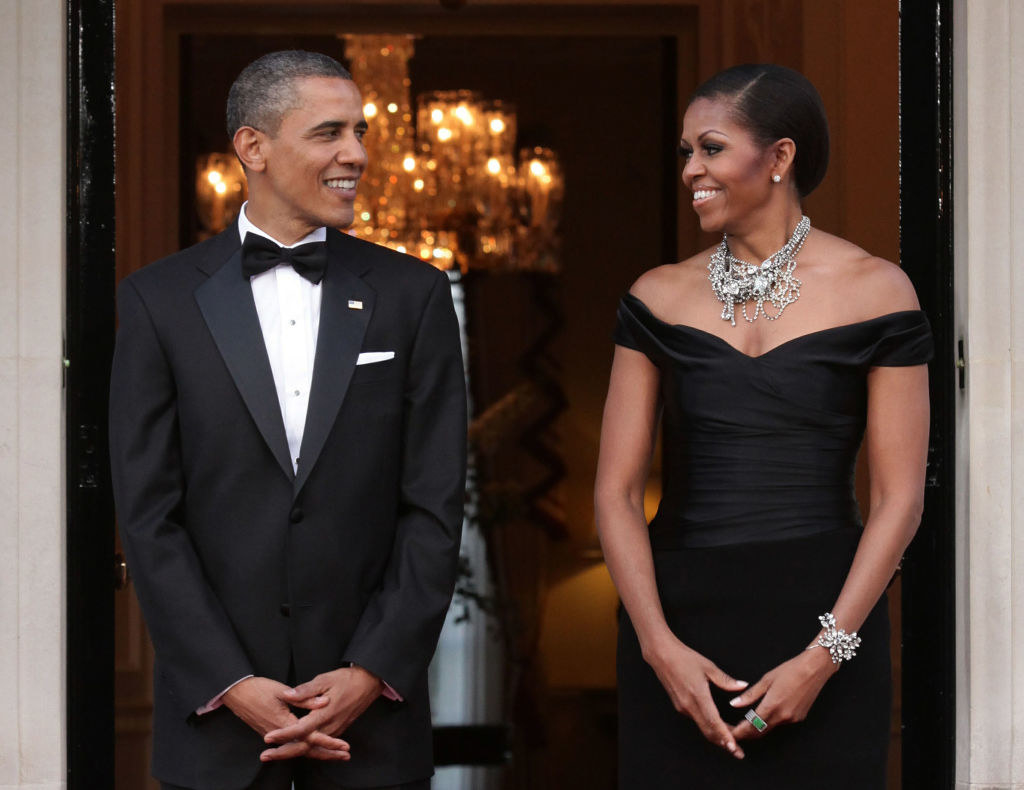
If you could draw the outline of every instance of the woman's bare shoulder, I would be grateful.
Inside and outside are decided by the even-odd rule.
[[[659,266],[644,273],[634,282],[629,291],[657,315],[671,314],[673,307],[686,300],[697,290],[707,285],[707,263],[710,253],[710,249],[676,263]]]
[[[833,290],[848,299],[850,295],[856,295],[857,313],[864,313],[860,318],[868,318],[900,311],[921,309],[912,282],[899,266],[892,262],[871,254],[852,242],[826,233],[820,233],[815,249],[815,258],[827,267],[833,275]]]

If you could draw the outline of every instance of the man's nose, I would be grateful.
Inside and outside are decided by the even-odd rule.
[[[367,162],[367,156],[365,148],[360,140],[354,135],[346,135],[341,141],[335,155],[336,161],[343,164],[357,164],[365,166]]]

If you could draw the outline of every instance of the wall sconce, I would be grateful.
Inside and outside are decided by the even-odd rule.
[[[199,241],[222,232],[237,216],[247,196],[247,186],[243,168],[234,154],[212,153],[199,156],[196,163],[196,179],[195,186],[197,214],[202,228],[199,235]]]

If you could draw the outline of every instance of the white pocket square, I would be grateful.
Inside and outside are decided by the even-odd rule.
[[[357,365],[371,364],[386,361],[394,358],[396,352],[392,351],[381,351],[377,352],[363,352],[359,354],[357,361]]]

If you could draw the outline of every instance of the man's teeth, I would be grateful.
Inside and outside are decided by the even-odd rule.
[[[711,197],[716,194],[718,190],[698,190],[693,193],[693,200],[700,200]]]
[[[356,189],[357,179],[329,179],[325,182],[328,187],[334,188],[349,189]]]

